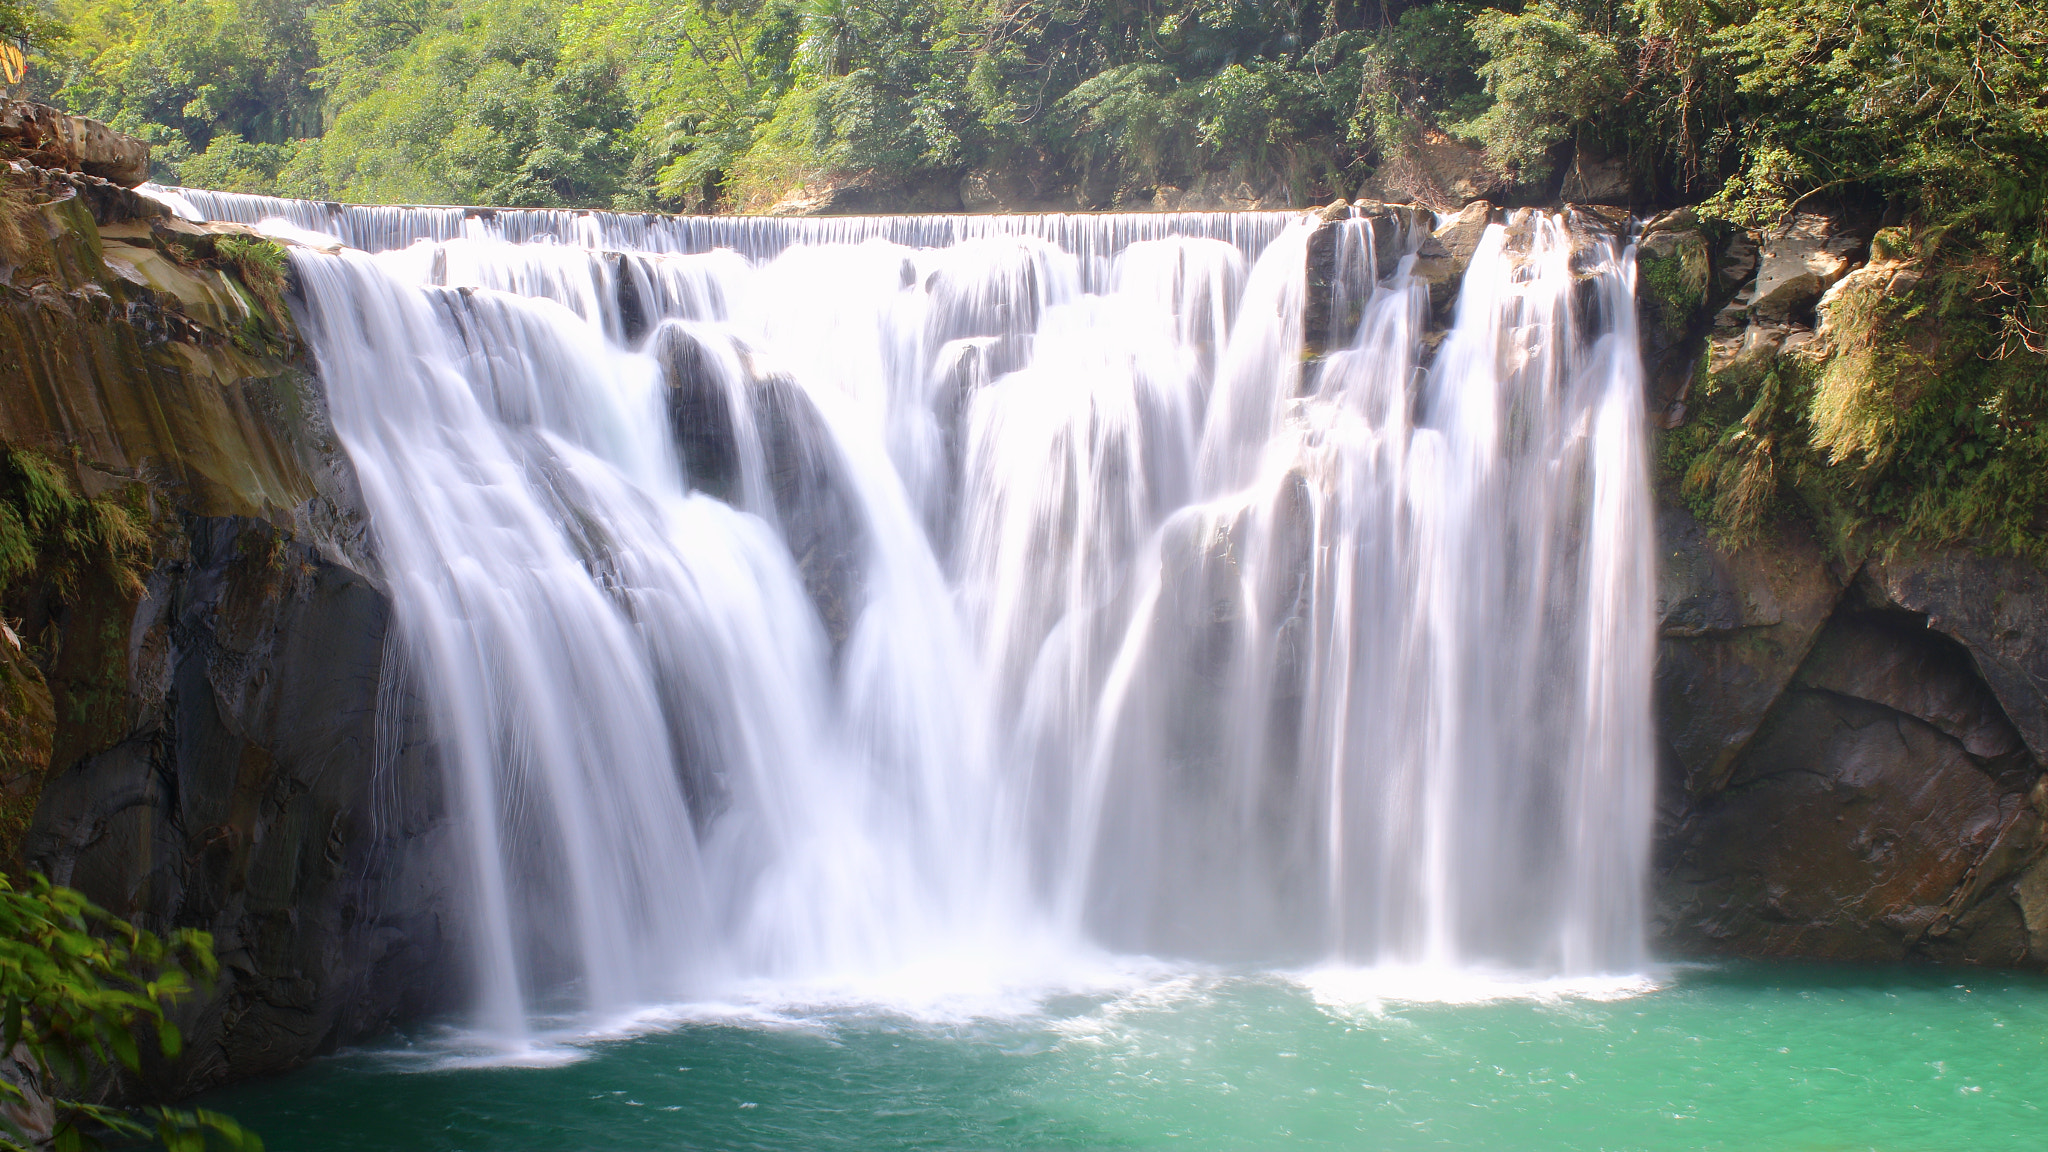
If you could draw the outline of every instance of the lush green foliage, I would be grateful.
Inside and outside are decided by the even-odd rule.
[[[279,145],[321,130],[321,106],[309,78],[319,59],[309,36],[308,6],[302,0],[55,0],[55,14],[69,27],[70,40],[49,52],[45,67],[62,79],[57,98],[69,107],[152,141],[158,175],[175,179],[180,166],[229,132],[242,141]]]
[[[142,931],[94,906],[76,891],[52,886],[42,876],[31,876],[24,890],[0,875],[0,1035],[5,1050],[34,1074],[53,1109],[53,1146],[58,1152],[97,1147],[97,1135],[128,1141],[155,1139],[172,1152],[202,1152],[210,1145],[261,1152],[262,1142],[228,1118],[213,1113],[153,1109],[143,1115],[85,1102],[75,1096],[110,1064],[135,1072],[143,1067],[142,1038],[152,1035],[164,1056],[178,1055],[182,1037],[165,1008],[218,971],[208,934],[183,928],[164,938]],[[38,1134],[21,1130],[0,1112],[0,1149],[28,1152]],[[0,1077],[0,1100],[26,1104],[29,1098],[22,1088]]]
[[[1798,3],[1766,0],[1741,23],[1714,27],[1696,11],[1673,56],[1693,53],[1686,90],[1667,94],[1666,117],[1696,140],[1720,143],[1697,162],[1697,187],[1714,192],[1704,206],[1725,220],[1768,229],[1802,203],[1897,221],[1876,236],[1873,255],[1906,271],[1911,282],[1863,278],[1827,305],[1833,355],[1821,361],[1791,359],[1760,381],[1727,381],[1708,391],[1701,420],[1674,442],[1694,491],[1708,498],[1717,524],[1738,539],[1756,527],[1766,508],[1794,497],[1851,549],[1859,537],[1965,540],[2048,560],[2048,180],[2048,36],[2034,7],[2006,0],[1938,0],[1923,4]]]

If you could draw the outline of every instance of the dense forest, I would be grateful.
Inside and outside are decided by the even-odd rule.
[[[907,209],[959,205],[976,179],[1057,190],[1064,207],[1152,207],[1162,189],[1248,187],[1265,203],[1321,203],[1449,150],[1472,159],[1495,200],[1542,202],[1570,195],[1565,172],[1593,157],[1639,210],[1691,203],[1711,228],[1769,228],[1804,210],[1860,219],[1878,257],[1915,263],[1917,285],[1901,299],[1849,300],[1830,361],[1745,382],[1701,380],[1692,425],[1669,441],[1666,465],[1710,518],[1738,537],[1790,500],[1852,529],[1873,518],[2048,559],[2048,35],[2036,5],[2010,0],[1017,0],[0,0],[0,35],[28,49],[30,93],[152,140],[158,179],[221,189],[367,202],[557,205],[696,211],[758,210],[834,184],[878,190],[868,204]]]
[[[1717,199],[1732,215],[1765,215],[1812,195],[1917,202],[2010,230],[2042,210],[2044,47],[2037,10],[2015,0],[1533,0],[1529,3],[1174,0],[0,0],[0,33],[29,46],[35,92],[154,142],[161,180],[361,201],[687,208],[764,205],[808,181],[851,175],[898,185],[956,179],[970,170],[1037,173],[1084,188],[1104,208],[1215,172],[1288,188],[1303,203],[1344,192],[1436,138],[1480,144],[1505,186],[1540,199],[1574,146],[1625,159],[1640,203]]]

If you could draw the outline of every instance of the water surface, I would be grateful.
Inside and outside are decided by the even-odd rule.
[[[1020,1017],[931,1023],[876,1011],[691,1008],[691,1020],[648,1034],[575,1046],[572,1060],[539,1067],[464,1067],[449,1058],[445,1033],[425,1031],[207,1100],[255,1126],[275,1152],[388,1149],[524,1152],[592,1150],[1150,1149],[1619,1150],[2038,1150],[2048,1143],[2048,979],[2018,973],[1745,965],[1671,970],[1646,994],[1542,995],[1459,1004],[1382,999],[1403,989],[1368,975],[1155,974],[1113,994],[1056,996]]]

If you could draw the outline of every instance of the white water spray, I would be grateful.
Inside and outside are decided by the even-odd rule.
[[[1303,367],[1309,221],[1280,214],[783,220],[333,206],[180,190],[193,213],[324,232],[370,252],[294,256],[336,429],[355,463],[415,674],[434,703],[448,781],[468,831],[479,986],[487,1025],[511,1033],[549,1004],[608,1011],[757,980],[855,984],[909,971],[938,984],[1058,979],[1058,959],[1101,949],[1215,960],[1479,967],[1540,974],[1622,973],[1638,967],[1650,801],[1651,550],[1631,257],[1529,211],[1487,231],[1447,331],[1432,331],[1428,289],[1357,220],[1337,223],[1339,350]]]

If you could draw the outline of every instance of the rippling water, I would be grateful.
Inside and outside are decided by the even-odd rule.
[[[1362,973],[1286,975],[1172,971],[1130,973],[1118,991],[1053,996],[1011,1017],[920,1021],[894,1012],[742,1004],[689,1006],[658,1031],[568,1046],[531,1066],[463,1066],[460,1036],[429,1031],[206,1100],[255,1126],[276,1152],[376,1149],[467,1150],[1287,1148],[1518,1150],[2032,1150],[2048,1146],[2048,979],[2015,973],[1748,965],[1667,970],[1653,989],[1443,986]]]

